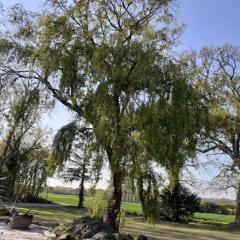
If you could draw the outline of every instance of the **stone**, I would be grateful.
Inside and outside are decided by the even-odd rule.
[[[52,239],[50,238],[55,238],[56,236],[56,234],[54,233],[48,232],[50,231],[45,231],[44,234],[46,237]]]
[[[0,216],[0,221],[4,222],[8,220],[9,220],[9,216]]]
[[[92,237],[92,239],[97,240],[103,240],[108,234],[105,232],[100,232],[96,234]]]
[[[113,236],[115,240],[119,240],[120,238],[120,234],[119,233],[115,233],[111,235]]]
[[[67,234],[62,234],[59,238],[59,240],[65,240],[69,239],[69,235]]]
[[[83,239],[84,238],[92,238],[94,234],[91,230],[87,230],[81,233]]]
[[[148,240],[148,237],[144,235],[140,234],[137,239],[138,240]]]

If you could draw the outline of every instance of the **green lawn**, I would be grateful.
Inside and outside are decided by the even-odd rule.
[[[133,217],[128,216],[125,221],[124,228],[120,231],[133,234],[134,236],[138,236],[140,233],[148,236],[150,240],[217,240],[239,240],[239,236],[240,232],[230,228],[226,225],[184,224],[177,224],[161,222],[154,225],[143,222],[141,217]],[[73,219],[78,218],[88,213],[86,211],[80,210],[72,206],[56,205],[32,204],[22,204],[17,204],[17,209],[23,212],[27,211],[30,207],[33,211],[37,211],[34,215],[34,219],[38,221],[38,220],[57,223],[64,223],[71,222]]]
[[[41,193],[40,196],[45,199],[49,200],[55,203],[66,205],[77,206],[78,202],[78,197],[75,195],[69,195],[57,194],[53,194],[49,193],[47,196],[46,193]],[[140,204],[134,203],[123,203],[122,205],[122,209],[126,212],[141,215],[142,213],[142,209]],[[90,197],[86,197],[84,203],[85,207],[89,207],[91,203],[91,199]]]
[[[214,224],[212,223],[219,224],[226,224],[230,223],[234,221],[234,216],[232,215],[212,214],[210,213],[195,213],[194,217],[194,221],[204,223]],[[66,205],[77,206],[78,201],[78,197],[74,195],[70,195],[54,194],[49,193],[47,197],[47,199],[55,203]],[[142,209],[140,204],[134,203],[122,203],[122,208],[125,212],[135,214],[141,215],[142,213]],[[85,207],[89,207],[91,203],[91,198],[87,197],[84,202]],[[46,194],[42,192],[41,197],[42,197],[46,199]]]
[[[194,220],[199,221],[205,223],[203,222],[210,223],[214,223],[227,224],[235,221],[235,216],[233,215],[214,214],[212,213],[198,213],[198,212],[194,214]]]

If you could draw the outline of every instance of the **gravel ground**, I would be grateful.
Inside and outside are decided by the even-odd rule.
[[[16,230],[11,229],[4,223],[0,223],[0,239],[3,240],[43,240],[47,240],[47,239],[43,234],[43,232],[47,229],[34,225],[25,230]]]

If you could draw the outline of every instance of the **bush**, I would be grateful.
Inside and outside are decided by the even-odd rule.
[[[89,209],[90,212],[92,217],[95,217],[103,219],[105,217],[107,206],[107,195],[106,191],[103,191],[99,190],[97,191],[96,191],[95,195],[92,201],[91,205]]]
[[[196,195],[192,193],[186,188],[180,184],[176,184],[176,185],[172,190],[170,187],[164,188],[161,194],[160,193],[161,205],[161,217],[169,221],[178,222],[185,222],[192,218],[194,213],[194,212],[198,210],[200,204],[200,200]]]

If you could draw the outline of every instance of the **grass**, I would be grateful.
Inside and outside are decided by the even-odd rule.
[[[194,217],[195,223],[187,224],[177,224],[164,222],[160,222],[154,225],[144,222],[141,216],[133,216],[127,215],[124,226],[121,232],[129,233],[137,237],[140,233],[147,235],[152,240],[221,240],[239,240],[240,231],[226,224],[234,220],[234,216],[216,214],[196,213]],[[87,210],[80,210],[75,207],[77,204],[78,200],[77,196],[71,195],[48,194],[48,199],[58,204],[53,205],[35,204],[31,204],[21,203],[17,204],[17,209],[22,212],[26,212],[29,208],[36,212],[33,218],[37,221],[43,221],[57,223],[66,223],[70,222],[74,219],[79,218],[87,214]],[[123,209],[128,212],[136,212],[140,214],[142,213],[141,207],[139,204],[131,203],[123,203]],[[91,198],[86,198],[85,205],[87,208],[91,203]],[[199,222],[203,222],[205,221],[210,224],[199,224]],[[44,192],[41,196],[46,198]],[[220,223],[222,224],[215,224]]]
[[[198,213],[198,212],[194,214],[194,222],[202,223],[215,224],[226,224],[230,223],[234,221],[234,216],[232,215],[215,214],[207,213]],[[47,199],[55,203],[66,205],[77,206],[78,201],[78,197],[74,195],[70,195],[54,194],[49,193],[47,197]],[[140,204],[136,203],[125,203],[125,201],[122,205],[122,209],[127,213],[138,215],[142,215],[142,209]],[[85,207],[89,207],[91,203],[91,198],[87,197],[86,196],[84,203]],[[41,197],[46,198],[46,194],[42,192]]]
[[[130,233],[137,237],[140,233],[146,235],[152,240],[218,240],[239,240],[239,236],[240,232],[229,228],[227,225],[222,226],[191,224],[177,224],[161,222],[154,225],[143,222],[141,217],[135,217],[127,217],[125,222],[124,227],[121,231],[126,233]],[[60,223],[67,223],[88,213],[82,210],[77,209],[76,207],[60,205],[29,204],[18,204],[17,209],[23,212],[30,208],[37,212],[34,215],[36,221],[41,220],[49,222]]]
[[[52,201],[54,203],[60,204],[64,205],[77,206],[78,202],[78,197],[75,195],[70,195],[56,194],[48,193],[50,194],[42,193],[40,196],[45,199]],[[122,205],[122,208],[125,212],[134,214],[141,215],[142,213],[142,209],[140,204],[134,203],[125,203],[125,201]],[[84,202],[84,206],[88,208],[89,207],[91,203],[91,199],[90,197],[86,197]]]
[[[228,224],[229,223],[234,222],[235,218],[235,216],[233,215],[216,214],[210,213],[198,213],[198,212],[194,214],[194,220],[199,221],[203,223],[205,222],[208,223]]]

